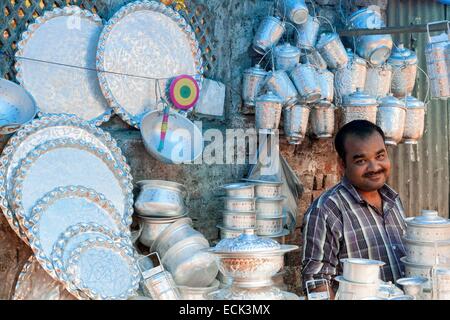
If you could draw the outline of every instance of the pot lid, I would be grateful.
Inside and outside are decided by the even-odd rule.
[[[284,43],[286,44],[278,45],[275,49],[276,56],[277,55],[284,57],[293,57],[300,56],[300,49],[296,47],[289,44],[290,43]]]
[[[321,34],[317,43],[316,48],[321,48],[327,44],[328,43],[339,37],[337,33],[334,33],[326,32]]]
[[[401,278],[396,281],[396,283],[402,286],[421,285],[427,282],[428,280],[427,278],[420,276],[413,276],[415,277]]]
[[[268,91],[267,93],[263,95],[256,98],[256,102],[268,102],[281,103],[283,102],[282,98],[275,94],[271,91]]]
[[[401,65],[406,63],[407,64],[416,64],[418,61],[416,53],[409,49],[404,47],[403,43],[400,43],[398,46],[394,46],[394,47],[388,60],[388,63],[395,65],[399,64]]]
[[[256,75],[265,76],[267,75],[267,71],[263,70],[259,64],[256,64],[256,65],[250,68],[245,70],[244,73],[248,73]]]
[[[412,96],[408,96],[407,98],[406,96],[406,107],[409,109],[415,109],[413,108],[421,109],[425,108],[425,103]]]
[[[391,94],[389,94],[389,95],[380,99],[379,100],[379,106],[382,107],[397,107],[401,108],[406,109],[404,101],[399,99],[395,97]]]
[[[269,238],[265,238],[259,237],[255,234],[255,229],[245,229],[243,233],[239,236],[235,238],[231,238],[223,239],[216,245],[213,251],[219,252],[240,253],[247,253],[260,252],[275,251],[281,249],[281,245],[277,242]]]
[[[245,189],[245,188],[254,187],[255,185],[254,183],[244,182],[232,182],[234,183],[229,183],[221,186],[221,188],[228,190]]]
[[[411,225],[421,226],[436,225],[441,225],[450,224],[450,220],[444,218],[439,216],[437,211],[433,210],[422,210],[420,216],[415,217],[411,220],[407,220],[407,223]]]
[[[370,95],[364,93],[361,89],[362,88],[357,88],[356,92],[344,96],[343,100],[343,104],[345,107],[358,106],[372,106],[377,105],[377,101],[376,98]]]

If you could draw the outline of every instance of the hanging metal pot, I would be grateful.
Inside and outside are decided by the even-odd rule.
[[[405,126],[403,136],[403,143],[408,144],[417,144],[418,140],[420,140],[422,136],[424,131],[425,121],[425,104],[421,101],[411,96],[407,96],[405,102],[407,110],[406,115]]]
[[[302,24],[306,22],[308,18],[308,12],[309,14],[308,8],[304,0],[277,0],[278,8],[278,12],[282,17],[286,17],[293,23],[298,24]]]
[[[375,124],[376,120],[378,104],[377,100],[372,96],[368,95],[364,93],[358,88],[356,92],[346,96],[344,96],[341,110],[342,112],[341,126],[354,120],[366,120],[371,122]]]
[[[321,70],[323,69],[327,69],[327,66],[328,67],[326,62],[321,55],[315,48],[310,48],[312,49],[304,49],[304,53],[302,54],[300,58],[300,62],[303,64],[309,63],[317,69]]]
[[[302,24],[296,26],[298,31],[295,33],[296,39],[296,46],[301,49],[310,49],[315,47],[317,41],[320,25],[320,20],[316,17],[309,16],[306,22]]]
[[[297,104],[283,109],[284,131],[289,144],[300,144],[306,133],[310,111],[309,105],[304,104]]]
[[[392,94],[396,97],[402,98],[411,94],[415,84],[418,62],[417,55],[412,51],[404,47],[404,46],[401,42],[398,46],[393,49],[392,53],[387,62],[392,68],[392,77],[391,90]]]
[[[297,89],[301,101],[307,103],[311,103],[315,102],[319,100],[321,96],[320,85],[317,78],[317,73],[314,67],[310,63],[304,64],[299,63],[293,70],[290,75],[291,78],[294,84]]]
[[[291,80],[286,72],[282,70],[278,70],[276,71],[270,71],[267,76],[265,82],[266,80],[266,88],[282,98],[282,105],[287,106],[297,103],[298,99],[298,93],[294,84]],[[280,114],[281,116],[281,109]]]
[[[389,95],[379,100],[379,105],[377,113],[376,123],[383,131],[385,135],[385,143],[389,145],[397,145],[402,139],[404,128],[406,116],[406,109],[404,101],[397,99],[393,95]]]
[[[279,124],[281,116],[282,108],[282,99],[270,91],[268,93],[257,98],[256,97],[255,117],[255,125],[257,129],[264,132],[268,132],[272,130],[278,129]]]
[[[321,94],[321,98],[322,100],[326,100],[332,102],[334,97],[334,74],[331,72],[325,69],[326,70],[317,70],[317,76],[320,87]]]
[[[264,18],[256,32],[253,42],[253,47],[255,51],[261,54],[264,54],[278,43],[285,31],[285,23],[281,21],[278,17],[269,16]]]
[[[299,63],[300,57],[300,49],[294,46],[292,46],[288,43],[281,45],[277,46],[274,51],[275,61],[275,70],[283,70],[289,72]]]
[[[364,90],[366,93],[377,98],[381,98],[387,96],[390,92],[392,77],[392,67],[388,64],[385,64],[377,66],[368,66]]]
[[[332,137],[334,133],[335,123],[335,107],[331,102],[327,101],[319,101],[311,106],[310,120],[310,124],[311,130],[314,136],[318,138],[328,138]]]
[[[338,34],[334,32],[332,33],[322,33],[320,36],[316,46],[317,49],[325,61],[330,69],[336,69],[344,67],[348,61],[348,57],[346,51]]]
[[[243,90],[242,94],[244,103],[249,106],[255,106],[255,99],[258,95],[264,83],[264,81],[268,73],[263,69],[262,69],[258,63],[255,66],[244,71],[243,80]]]

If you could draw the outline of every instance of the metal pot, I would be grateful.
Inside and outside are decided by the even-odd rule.
[[[339,300],[360,300],[365,298],[377,296],[379,285],[379,283],[373,283],[369,284],[365,283],[360,283],[352,282],[345,280],[343,276],[338,276],[334,279],[339,282],[339,287],[336,299]]]
[[[392,77],[392,69],[391,65],[387,64],[383,64],[378,66],[370,66],[367,70],[365,85],[364,89],[365,93],[366,93],[377,98],[381,98],[387,96],[390,92]]]
[[[289,144],[300,144],[306,133],[308,122],[309,117],[310,109],[308,105],[297,104],[289,107],[285,107],[283,110],[284,131]]]
[[[218,290],[220,283],[218,280],[214,280],[214,282],[210,285],[206,287],[198,287],[178,286],[178,287],[181,297],[184,300],[204,300],[206,299],[206,295],[214,291]]]
[[[273,92],[281,98],[284,106],[288,106],[297,103],[298,99],[298,93],[294,84],[291,80],[286,72],[282,70],[275,71],[270,71],[266,78],[266,86],[268,90]],[[281,115],[281,109],[280,112]]]
[[[266,217],[262,218],[258,217],[256,220],[257,230],[257,234],[260,236],[275,235],[280,234],[283,230],[283,217]]]
[[[263,218],[266,217],[282,217],[283,215],[283,203],[286,197],[282,196],[278,196],[280,197],[270,198],[256,198],[256,209],[257,219]]]
[[[306,22],[302,24],[296,26],[298,31],[295,33],[296,39],[296,46],[301,49],[310,49],[315,47],[317,40],[320,26],[320,22],[318,18],[308,15],[308,18]]]
[[[385,135],[385,143],[389,145],[397,145],[402,139],[403,135],[406,116],[406,110],[405,103],[391,95],[380,99],[377,113],[376,122],[378,126],[382,129]]]
[[[333,104],[328,101],[321,101],[311,106],[310,119],[310,125],[312,133],[318,138],[328,138],[332,137],[334,133],[335,123],[335,108]]]
[[[317,49],[327,64],[330,69],[338,69],[344,67],[348,62],[348,57],[345,49],[338,34],[336,33],[322,33],[320,36],[316,46]]]
[[[432,265],[428,264],[424,265],[413,263],[408,261],[406,256],[399,259],[405,266],[405,276],[408,277],[414,277],[419,276],[425,278],[429,280],[423,285],[424,290],[431,290],[432,287],[431,282],[431,273]],[[433,262],[435,261],[431,262],[429,263],[435,263]]]
[[[278,6],[278,10],[279,14],[283,17],[287,17],[292,23],[298,24],[302,24],[306,22],[308,18],[308,14],[309,12],[304,0],[280,0],[277,2]]]
[[[224,211],[223,214],[223,226],[227,228],[235,229],[254,228],[256,227],[256,212],[240,212]]]
[[[425,104],[421,101],[409,95],[406,99],[406,117],[404,130],[403,134],[403,138],[402,142],[406,144],[417,144],[418,140],[423,136],[425,124]]]
[[[230,197],[226,197],[224,198],[225,202],[225,209],[229,211],[240,212],[250,212],[255,211],[255,203],[256,199],[254,198],[242,198]]]
[[[367,60],[373,65],[379,65],[385,62],[390,56],[393,45],[392,36],[388,34],[386,35],[363,35],[355,37],[355,45],[357,54]],[[380,12],[371,9],[371,6],[360,10],[351,15],[349,19],[349,29],[358,29],[362,28],[375,29],[379,29],[385,27],[386,25],[381,16]]]
[[[279,123],[281,118],[282,106],[282,99],[278,96],[269,91],[264,95],[257,98],[256,97],[255,117],[255,127],[261,132],[269,132],[278,129]]]
[[[416,300],[420,300],[422,299],[423,291],[423,286],[428,280],[427,278],[418,276],[416,277],[402,278],[397,280],[396,283],[401,286],[405,294],[408,295],[413,296]]]
[[[175,182],[159,180],[143,180],[136,183],[140,188],[140,192],[134,204],[136,211],[142,216],[165,217],[174,217],[183,215],[186,211],[184,201],[184,195],[186,191],[185,187],[181,184]]]
[[[157,237],[168,227],[173,223],[177,221],[180,218],[165,219],[155,218],[135,215],[140,226],[141,230],[139,238],[140,243],[150,248]]]
[[[341,109],[343,113],[341,122],[341,126],[354,120],[366,120],[371,122],[375,124],[376,120],[378,104],[377,100],[373,97],[364,93],[359,89],[354,93],[343,97],[343,106]]]
[[[226,195],[229,197],[240,198],[238,197],[247,198],[253,198],[255,195],[255,184],[246,182],[240,182],[236,183],[233,183],[227,184],[221,187],[226,191]]]
[[[301,53],[299,48],[292,46],[288,43],[278,46],[274,48],[275,64],[275,70],[282,70],[288,72],[292,71],[292,70],[299,62]]]
[[[407,96],[411,94],[415,84],[418,62],[417,55],[412,51],[404,47],[404,46],[401,42],[398,46],[393,49],[392,53],[387,62],[392,68],[392,74],[391,91],[394,96],[402,98]]]
[[[220,237],[221,239],[234,238],[240,236],[244,231],[244,229],[239,229],[227,228],[221,225],[218,225],[215,227],[219,228],[220,232]]]
[[[364,89],[367,73],[367,65],[366,61],[355,54],[349,49],[347,49],[347,54],[349,58],[347,65],[342,68],[335,70],[334,79],[334,83],[336,92],[336,96],[338,101],[342,101],[343,96],[353,93],[358,89]]]
[[[281,21],[278,17],[269,16],[264,18],[257,30],[253,42],[253,49],[257,52],[261,54],[265,54],[268,50],[275,46],[281,38],[285,31],[285,23]]]
[[[250,179],[245,179],[243,180],[248,181],[254,183],[255,183],[255,191],[256,197],[261,198],[273,198],[278,197],[282,195],[282,187],[283,183],[280,181],[269,181]]]
[[[317,72],[317,76],[320,88],[321,96],[321,100],[326,100],[332,102],[334,97],[334,74],[331,72],[327,70],[318,70]]]
[[[408,218],[406,220],[407,227],[406,232],[406,236],[408,239],[420,241],[441,241],[450,240],[450,220],[443,218],[438,216],[438,212],[434,210],[422,210],[420,216]]]
[[[340,259],[343,264],[343,276],[344,280],[357,283],[370,284],[374,284],[380,282],[380,267],[386,264],[382,261],[358,258],[349,258],[345,259]]]
[[[407,260],[408,258],[408,262],[424,265],[428,264],[433,263],[440,257],[446,258],[450,258],[450,240],[438,242],[439,241],[420,241],[404,238]]]
[[[246,105],[253,106],[255,105],[255,99],[259,94],[264,84],[264,81],[267,75],[267,72],[261,68],[259,64],[257,64],[253,67],[245,70],[243,74],[243,90],[242,92],[243,100]]]
[[[160,266],[147,271],[143,275],[144,279],[143,284],[144,284],[143,288],[147,295],[151,296],[153,300],[180,300],[180,294],[176,287],[176,285],[171,274],[163,269]]]
[[[305,64],[298,63],[292,71],[290,75],[291,79],[295,86],[302,102],[308,103],[312,103],[317,101],[321,98],[320,86],[315,68],[309,63]]]

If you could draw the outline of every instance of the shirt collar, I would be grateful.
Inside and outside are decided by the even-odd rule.
[[[383,200],[390,204],[394,204],[396,200],[397,197],[399,196],[398,193],[393,190],[389,185],[385,184],[379,189],[379,190],[381,197],[382,195]],[[344,176],[341,182],[342,184],[345,188],[352,196],[358,203],[362,204],[366,203],[366,202],[357,191],[355,187],[354,187],[346,176]]]

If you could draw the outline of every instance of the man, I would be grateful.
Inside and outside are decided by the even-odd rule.
[[[303,225],[303,246],[302,273],[304,289],[306,281],[313,279],[325,279],[330,280],[333,288],[337,288],[337,283],[333,280],[336,275],[342,274],[342,264],[340,260],[344,258],[361,258],[379,260],[385,262],[380,275],[383,281],[393,281],[404,276],[403,265],[399,259],[406,255],[402,239],[405,230],[404,213],[400,198],[397,193],[386,184],[390,171],[391,166],[384,140],[384,133],[379,127],[368,121],[362,120],[355,120],[345,125],[340,129],[335,138],[335,148],[338,154],[339,164],[345,174],[340,183],[324,193],[312,203],[305,215]],[[334,291],[330,293],[334,299]]]

